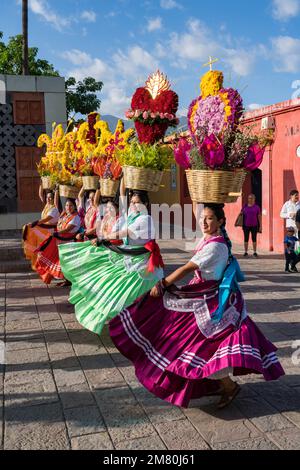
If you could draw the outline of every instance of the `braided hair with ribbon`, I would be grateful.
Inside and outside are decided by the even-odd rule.
[[[218,221],[223,220],[223,222],[220,228],[221,233],[227,245],[229,253],[229,261],[231,261],[233,257],[232,252],[232,243],[230,239],[226,230],[226,216],[224,210],[224,204],[215,204],[206,203],[203,208],[207,208],[213,211]]]
[[[218,308],[211,317],[214,322],[219,322],[222,318],[225,310],[228,304],[229,298],[232,292],[239,292],[239,287],[238,283],[245,280],[244,276],[236,259],[232,254],[232,244],[225,228],[226,224],[226,218],[224,210],[224,204],[206,204],[203,206],[211,209],[214,213],[218,221],[223,220],[223,222],[220,228],[223,237],[227,245],[229,254],[229,261],[224,273],[223,278],[219,287],[219,304]]]

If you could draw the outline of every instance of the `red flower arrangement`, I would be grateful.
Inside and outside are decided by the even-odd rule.
[[[119,163],[116,159],[108,156],[103,156],[97,160],[93,166],[94,173],[102,178],[117,180],[121,177],[122,172],[122,168]]]
[[[99,118],[99,114],[97,112],[93,112],[88,115],[88,122],[89,130],[87,134],[86,139],[91,144],[96,144],[97,142],[97,138],[96,131],[94,128],[94,127],[96,123]]]
[[[163,138],[169,126],[176,127],[180,121],[176,118],[176,113],[178,109],[178,95],[170,89],[170,83],[164,75],[158,71],[149,77],[144,88],[138,88],[133,96],[130,109],[126,112],[126,118],[134,120],[137,133],[140,142],[151,145]]]

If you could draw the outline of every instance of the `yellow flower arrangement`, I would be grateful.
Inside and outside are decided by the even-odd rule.
[[[100,121],[98,113],[91,113],[88,117],[88,121],[80,125],[78,131],[64,133],[63,126],[54,124],[51,139],[48,135],[43,134],[39,137],[38,142],[39,147],[46,145],[47,150],[45,154],[38,165],[38,171],[41,176],[51,176],[53,181],[63,184],[79,184],[79,177],[84,175],[88,176],[93,174],[93,166],[98,158],[106,157],[115,158],[116,151],[120,152],[126,150],[129,145],[129,141],[134,134],[134,129],[124,130],[124,124],[120,119],[113,134],[109,128],[108,123],[104,121]]]
[[[37,141],[37,145],[40,149],[43,145],[46,145],[47,149],[51,151],[52,149],[52,139],[46,134],[41,134],[38,139]]]
[[[65,135],[65,139],[68,143],[69,142],[74,145],[78,138],[78,131],[72,131],[74,132],[70,132]]]
[[[64,147],[65,133],[62,124],[60,124],[56,126],[52,134],[52,138],[53,148],[57,151],[62,151]]]
[[[219,92],[223,87],[224,76],[222,72],[218,71],[211,70],[204,74],[201,80],[200,86],[202,99],[204,99],[208,97],[209,96],[214,96],[218,94]]]
[[[134,136],[135,132],[132,128],[125,131],[124,128],[124,124],[122,120],[118,120],[118,122],[114,133],[111,132],[108,123],[105,121],[99,121],[95,127],[101,131],[101,133],[98,145],[94,153],[95,156],[99,156],[106,155],[110,147],[112,142],[120,141],[120,144],[126,148],[129,144],[129,140]]]

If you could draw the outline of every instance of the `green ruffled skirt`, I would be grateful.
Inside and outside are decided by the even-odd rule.
[[[82,243],[71,243],[59,245],[59,255],[61,268],[64,275],[72,284],[69,301],[75,305],[75,314],[79,323],[87,329],[99,335],[106,321],[112,319],[141,296],[151,290],[154,285],[163,277],[163,269],[156,269],[154,273],[148,273],[147,266],[150,254],[146,254],[134,256],[122,255],[115,253],[104,247],[95,247],[89,241]]]

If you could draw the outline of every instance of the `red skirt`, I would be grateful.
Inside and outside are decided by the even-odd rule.
[[[59,255],[58,246],[59,242],[56,238],[50,237],[45,240],[39,247],[36,251],[38,252],[36,265],[35,266],[36,271],[37,271],[44,283],[49,284],[51,283],[52,279],[64,279],[59,260]]]

